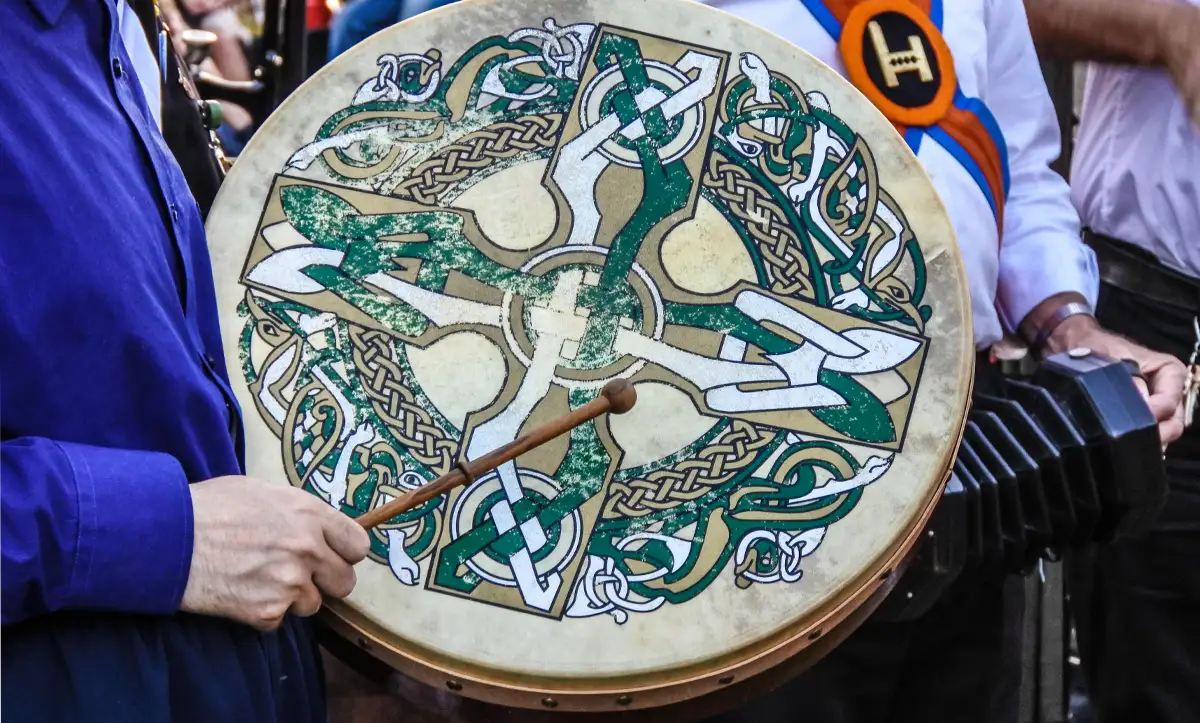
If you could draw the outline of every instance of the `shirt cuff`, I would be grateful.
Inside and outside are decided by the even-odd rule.
[[[71,607],[148,614],[169,614],[178,610],[189,575],[193,544],[193,511],[187,478],[178,460],[164,453],[106,448],[59,442],[75,474],[79,508],[79,535],[71,587],[77,599],[71,601]]]
[[[1018,331],[1018,326],[1039,303],[1059,293],[1075,292],[1082,295],[1095,310],[1099,290],[1098,269],[1094,251],[1085,244],[1079,243],[1072,254],[1061,254],[1056,258],[1022,259],[1020,264],[1006,263],[1002,255],[1002,266],[997,294],[997,308],[1006,330],[1015,335]]]

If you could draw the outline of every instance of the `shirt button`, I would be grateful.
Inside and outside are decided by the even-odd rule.
[[[210,354],[206,354],[204,358],[208,365],[215,368],[216,364],[215,358]]]
[[[169,205],[172,218],[174,221],[178,222],[179,218],[179,212],[177,206],[173,203]]]
[[[113,73],[116,78],[121,78],[123,75],[123,66],[119,58],[113,58],[112,63],[112,69]]]

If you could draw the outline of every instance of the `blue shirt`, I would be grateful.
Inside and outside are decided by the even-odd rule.
[[[114,0],[5,0],[0,3],[0,412],[0,469],[4,714],[15,720],[220,720],[225,721],[310,720],[308,712],[283,714],[279,696],[320,696],[314,651],[294,622],[268,636],[232,623],[176,613],[187,581],[194,539],[189,483],[242,472],[241,423],[224,365],[210,264],[199,211],[151,116],[119,34]],[[315,689],[308,693],[282,690],[279,676]],[[26,704],[36,717],[13,715]],[[189,693],[180,698],[179,681],[188,681]],[[205,691],[223,701],[204,701]]]

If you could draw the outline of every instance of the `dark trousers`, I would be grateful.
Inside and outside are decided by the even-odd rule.
[[[1197,423],[1167,450],[1166,461],[1170,492],[1165,506],[1150,532],[1092,551],[1071,560],[1071,591],[1085,676],[1098,723],[1193,723],[1200,720],[1200,427]],[[1164,305],[1104,284],[1096,314],[1106,327],[1153,349],[1178,356],[1186,363],[1193,344],[1192,319],[1197,310]]]
[[[1021,629],[1024,606],[1022,578],[974,569],[965,573],[920,620],[896,623],[869,620],[829,655],[793,681],[741,709],[708,719],[705,723],[1011,723],[1017,720],[1019,703]]]
[[[1,719],[18,723],[325,723],[327,719],[322,663],[307,621],[288,617],[278,630],[265,634],[215,618],[182,614],[171,616],[132,616],[98,613],[74,612],[49,615],[3,628]]]

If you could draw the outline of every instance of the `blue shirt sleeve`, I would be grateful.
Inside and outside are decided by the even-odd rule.
[[[173,456],[159,452],[113,449],[25,436],[0,443],[0,536],[2,603],[0,617],[4,625],[58,610],[81,609],[164,615],[178,610],[189,574],[193,542],[193,519],[190,493],[183,468]]]

